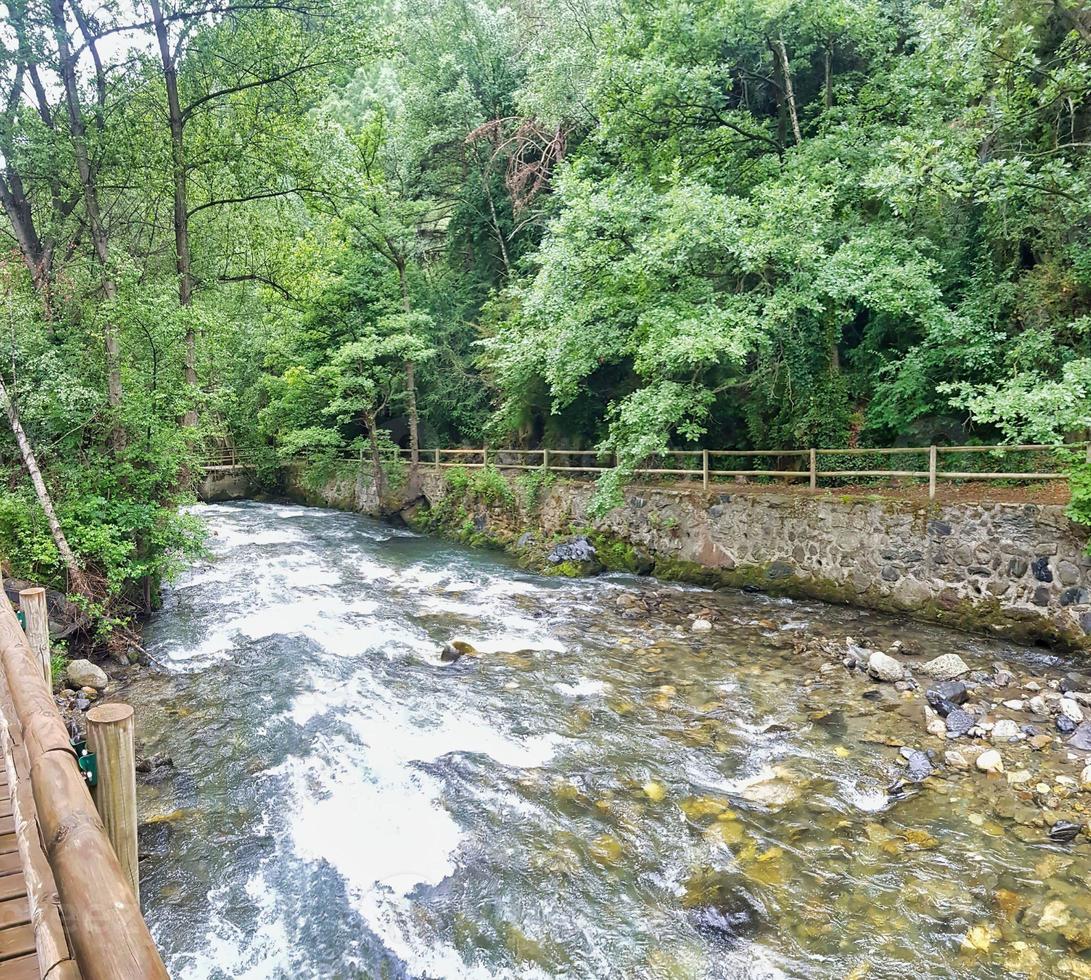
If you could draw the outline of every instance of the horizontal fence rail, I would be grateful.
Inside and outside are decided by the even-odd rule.
[[[1055,463],[1057,450],[1082,454],[1091,463],[1091,442],[1075,442],[1062,445],[1034,444],[1003,445],[735,450],[670,450],[654,455],[633,471],[633,477],[672,477],[685,483],[698,478],[706,489],[720,479],[761,478],[789,481],[806,481],[813,491],[823,479],[905,479],[927,481],[930,497],[935,497],[939,481],[1000,481],[1023,482],[1062,480],[1066,475],[1063,469],[980,470],[944,468],[943,461],[962,454],[992,453],[1001,459],[1017,454],[1051,454]],[[595,450],[494,448],[486,446],[419,449],[418,466],[439,471],[450,468],[543,471],[576,474],[601,474],[617,466],[616,455]],[[222,471],[256,466],[256,454],[224,448],[208,459],[205,471]],[[412,462],[412,450],[386,446],[381,452],[382,459]],[[890,459],[892,467],[868,466],[855,469],[845,465],[846,457],[872,457],[872,463]],[[340,461],[368,465],[368,454],[336,457]],[[767,459],[775,462],[769,466],[730,466],[732,459],[753,464]],[[823,459],[834,465],[823,468]]]

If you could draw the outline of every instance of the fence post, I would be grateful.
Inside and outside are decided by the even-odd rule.
[[[549,468],[549,449],[544,447],[543,448],[542,452],[543,454],[543,469],[548,472]]]
[[[439,472],[441,468],[440,463],[440,459],[441,451],[437,446],[434,451],[434,466],[437,472]]]
[[[1086,448],[1086,462],[1091,466],[1091,428],[1086,432],[1088,440]]]
[[[482,468],[485,469],[488,467],[488,450],[487,446],[483,446],[483,459]]]
[[[132,886],[133,892],[139,903],[139,869],[137,839],[137,820],[133,707],[127,704],[114,702],[95,706],[87,712],[87,747],[95,756],[97,767],[97,784],[94,789],[94,799],[107,834],[123,871]]]
[[[809,481],[810,489],[813,493],[817,488],[817,456],[815,448],[810,448],[809,453]]]
[[[710,477],[709,470],[709,456],[707,448],[702,450],[703,488],[706,492],[709,488]]]
[[[46,590],[40,586],[19,591],[20,608],[24,615],[26,636],[31,649],[39,660],[47,684],[52,690],[52,677]]]
[[[929,449],[929,499],[934,499],[936,494],[937,470],[937,446],[931,445]]]

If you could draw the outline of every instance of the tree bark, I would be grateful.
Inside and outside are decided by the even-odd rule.
[[[415,475],[419,466],[419,424],[417,408],[415,378],[415,366],[412,360],[407,360],[404,365],[406,378],[407,406],[409,421],[411,464],[411,471]],[[411,304],[406,275],[406,264],[403,258],[397,265],[402,298],[403,310],[407,313],[411,312]]]
[[[785,43],[782,36],[778,36],[773,45],[779,59],[782,77],[784,85],[785,98],[794,137],[797,145],[802,142],[801,132]]]
[[[173,219],[176,254],[176,267],[179,283],[179,303],[184,312],[192,305],[193,281],[189,242],[187,177],[183,131],[184,122],[179,99],[176,64],[170,49],[170,38],[159,0],[149,0],[162,64],[168,109],[168,118],[171,137],[173,187]],[[196,404],[198,381],[196,370],[196,339],[192,323],[187,321],[184,342],[184,368],[185,380],[193,405],[183,414],[182,425],[189,427],[195,426],[198,419]]]
[[[117,288],[109,267],[109,253],[108,236],[100,211],[96,175],[87,149],[86,130],[81,109],[75,70],[75,60],[71,50],[64,10],[64,0],[50,0],[50,10],[57,42],[59,69],[64,89],[71,137],[95,256],[102,269],[102,290],[107,299],[112,301],[116,298]],[[104,342],[107,366],[107,390],[108,402],[115,415],[111,444],[116,452],[125,446],[125,433],[117,414],[123,398],[117,329],[108,315],[104,324]]]
[[[55,511],[50,494],[42,476],[31,444],[23,428],[15,405],[2,378],[0,378],[0,397],[12,431],[15,437],[24,465],[28,472],[40,506],[45,514],[55,544],[69,575],[70,587],[75,591],[84,591],[85,585],[84,574],[68,543]]]
[[[385,480],[381,462],[377,436],[377,413],[369,413],[364,416],[368,428],[369,440],[371,452],[374,480],[379,504],[381,510],[383,498],[385,494]]]

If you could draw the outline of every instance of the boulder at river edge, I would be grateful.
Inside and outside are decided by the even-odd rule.
[[[944,681],[953,680],[969,672],[969,666],[956,654],[947,654],[938,657],[918,667],[921,672],[938,680]]]
[[[880,651],[871,651],[867,665],[867,671],[873,677],[881,681],[894,682],[902,680],[905,674],[904,668],[898,660]]]
[[[67,683],[75,688],[90,687],[96,690],[102,690],[107,686],[108,680],[107,676],[103,670],[86,659],[78,659],[68,663],[65,674]]]

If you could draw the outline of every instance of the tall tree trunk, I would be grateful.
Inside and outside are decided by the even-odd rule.
[[[75,71],[75,61],[71,50],[64,10],[64,0],[50,0],[50,8],[58,50],[59,69],[65,94],[71,137],[95,256],[102,270],[102,290],[109,301],[116,299],[117,288],[109,267],[108,235],[101,214],[98,198],[96,176],[90,160]],[[124,447],[125,433],[117,414],[123,395],[120,367],[119,345],[116,328],[111,317],[107,315],[104,326],[104,342],[107,366],[107,388],[108,402],[115,415],[111,444],[116,451]]]
[[[786,103],[794,137],[797,145],[802,142],[801,132],[785,43],[781,35],[772,43],[779,60],[783,83]]]
[[[162,63],[167,102],[172,154],[173,199],[173,218],[176,252],[176,266],[179,282],[179,303],[184,312],[192,305],[193,281],[189,243],[187,177],[183,137],[183,117],[179,99],[176,64],[170,48],[170,38],[158,0],[149,0]],[[182,420],[184,426],[191,427],[196,425],[198,418],[196,407],[197,385],[195,331],[187,316],[184,344],[184,364],[185,380],[193,406],[184,413]]]
[[[365,422],[368,428],[369,440],[371,452],[374,479],[378,501],[381,509],[385,491],[385,480],[381,460],[377,436],[377,416],[375,412],[365,414]]]
[[[415,377],[415,366],[413,360],[407,360],[404,365],[407,389],[407,406],[409,421],[411,464],[411,472],[415,476],[419,467],[419,424],[417,407]],[[397,266],[402,297],[403,310],[407,313],[411,312],[411,304],[406,275],[406,265],[403,259]]]
[[[0,378],[0,398],[22,457],[24,465],[29,474],[40,506],[45,514],[55,544],[68,572],[70,589],[79,592],[87,591],[84,574],[68,543],[55,511],[52,500],[38,466],[35,454],[23,428],[15,405],[1,376]]]

